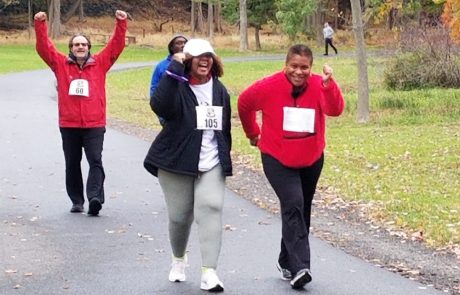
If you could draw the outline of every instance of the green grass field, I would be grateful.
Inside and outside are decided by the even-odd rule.
[[[314,71],[319,72],[325,61],[334,68],[334,76],[341,86],[347,103],[346,110],[341,117],[328,119],[326,161],[319,186],[333,187],[340,197],[347,200],[374,204],[368,213],[378,222],[396,225],[410,234],[421,231],[428,245],[438,247],[460,245],[460,89],[437,89],[406,91],[389,91],[381,84],[386,58],[372,57],[368,60],[371,114],[369,124],[356,124],[357,84],[357,67],[354,59],[338,55],[338,57],[316,58]],[[157,119],[150,109],[148,95],[151,73],[151,68],[111,73],[108,78],[109,106],[109,116],[135,123],[141,126],[155,129],[159,128]],[[234,115],[233,134],[235,152],[248,155],[255,167],[260,167],[259,153],[256,149],[250,148],[239,124],[236,112],[236,102],[238,94],[253,81],[282,68],[283,61],[261,61],[257,62],[225,62],[225,74],[222,79],[231,94]],[[0,46],[0,73],[41,68],[46,66],[37,57],[33,48],[25,46],[7,47],[14,56],[6,58],[4,52],[5,46]],[[139,60],[160,60],[165,53],[146,49],[130,47],[121,55],[120,62]],[[225,50],[223,56],[237,56],[235,51]]]

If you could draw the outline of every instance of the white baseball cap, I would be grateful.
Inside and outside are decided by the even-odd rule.
[[[214,50],[211,45],[207,40],[201,39],[190,39],[185,45],[182,51],[186,54],[190,54],[190,55],[195,57],[201,55],[205,53],[212,53],[214,56],[215,54]]]

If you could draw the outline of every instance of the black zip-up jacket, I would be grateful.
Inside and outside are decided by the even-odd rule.
[[[196,128],[196,112],[195,107],[199,105],[197,99],[188,82],[183,82],[165,73],[158,85],[150,100],[150,106],[155,113],[167,121],[153,142],[144,161],[144,167],[156,177],[159,168],[172,173],[194,176],[199,176],[198,166],[203,132]],[[232,166],[230,154],[232,141],[231,136],[231,114],[230,97],[225,87],[217,78],[213,76],[213,106],[223,106],[222,130],[214,130],[218,145],[219,160],[225,176],[232,176]],[[179,76],[184,77],[184,65],[172,59],[167,71]]]

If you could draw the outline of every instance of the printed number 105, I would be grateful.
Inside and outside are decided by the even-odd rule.
[[[206,128],[210,129],[213,128],[217,128],[217,119],[207,119],[205,120],[206,124]]]

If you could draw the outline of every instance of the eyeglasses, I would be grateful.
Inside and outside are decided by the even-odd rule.
[[[73,43],[73,46],[77,47],[81,46],[86,47],[88,46],[88,43]]]

